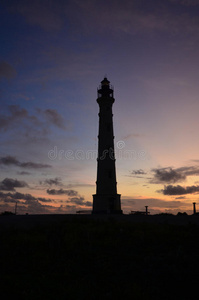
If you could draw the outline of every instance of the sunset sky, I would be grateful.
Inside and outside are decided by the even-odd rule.
[[[0,57],[0,211],[8,210],[13,211],[17,200],[19,214],[30,213],[74,213],[78,210],[92,210],[92,196],[95,192],[98,124],[97,88],[106,75],[114,87],[115,102],[113,106],[116,161],[118,189],[124,214],[134,210],[144,210],[147,204],[151,214],[163,212],[176,213],[180,211],[192,214],[192,202],[199,203],[199,40],[199,0],[105,0],[50,0],[4,0],[0,5],[1,40]]]

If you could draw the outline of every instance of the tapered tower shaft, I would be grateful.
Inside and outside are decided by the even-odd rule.
[[[110,82],[105,77],[98,90],[98,95],[97,102],[99,105],[99,124],[98,147],[97,170],[96,193],[93,197],[93,213],[122,213],[121,208],[120,196],[117,192],[116,172],[115,165],[114,139],[113,128],[113,121],[112,106],[115,100],[113,96],[113,90],[110,86]]]

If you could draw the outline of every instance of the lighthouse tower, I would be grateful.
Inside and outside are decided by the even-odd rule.
[[[101,82],[101,84],[98,90],[98,95],[97,102],[99,105],[99,124],[98,147],[97,170],[96,193],[93,197],[93,213],[108,214],[121,214],[122,212],[121,207],[120,194],[117,194],[117,187],[116,176],[115,161],[114,144],[113,125],[113,121],[112,106],[115,100],[113,96],[113,90],[106,76]]]

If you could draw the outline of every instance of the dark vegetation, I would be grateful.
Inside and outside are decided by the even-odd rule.
[[[0,283],[1,287],[0,292],[1,299],[6,299],[10,296],[21,299],[111,299],[194,299],[193,294],[197,293],[199,276],[199,227],[195,224],[178,225],[164,224],[122,222],[111,217],[105,220],[97,220],[89,218],[63,218],[54,222],[50,222],[46,225],[42,224],[29,227],[24,226],[20,228],[15,226],[0,228],[0,269],[1,276]]]
[[[12,215],[16,215],[12,212],[8,211],[5,211],[1,213],[0,216],[5,216]]]

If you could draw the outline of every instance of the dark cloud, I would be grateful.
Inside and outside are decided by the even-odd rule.
[[[87,201],[83,203],[85,206],[91,207],[92,206],[92,202],[88,201]]]
[[[103,30],[107,29],[111,31],[115,31],[118,33],[126,33],[135,35],[140,33],[147,34],[159,32],[162,33],[168,32],[169,34],[176,35],[182,32],[182,28],[184,29],[183,33],[198,33],[198,25],[197,18],[193,18],[189,13],[185,13],[182,4],[187,5],[193,5],[197,4],[197,0],[180,0],[175,5],[175,9],[172,9],[172,4],[167,1],[150,1],[150,10],[147,5],[149,1],[142,1],[143,5],[140,5],[140,1],[131,1],[127,0],[122,2],[122,9],[120,1],[112,1],[111,6],[103,1],[89,1],[84,5],[79,1],[74,1],[74,9],[78,12],[73,14],[75,21],[82,30]],[[103,12],[106,6],[106,10],[103,15],[103,23],[98,12],[99,11]],[[176,9],[179,9],[180,13],[176,14]],[[92,10],[92,15],[87,13]],[[111,11],[107,15],[107,9]],[[84,28],[86,24],[88,28]]]
[[[185,201],[175,200],[166,200],[155,198],[144,198],[146,199],[136,198],[124,197],[123,202],[123,206],[124,208],[128,208],[130,210],[134,209],[132,210],[141,210],[145,211],[145,207],[146,205],[149,207],[149,211],[163,209],[178,209],[182,208],[182,209],[187,206],[187,203]]]
[[[124,175],[127,177],[131,177],[138,178],[142,179],[144,174],[145,176],[147,174],[144,170],[140,169],[139,169],[137,170],[130,171],[130,175]]]
[[[53,202],[55,201],[51,199],[47,199],[42,197],[35,197],[30,194],[26,194],[16,193],[12,196],[14,197],[18,197],[18,199],[28,201],[26,202],[34,201],[49,202]]]
[[[73,24],[72,29],[77,31],[77,27],[82,32],[94,31],[95,32],[103,30],[115,31],[119,33],[123,32],[128,34],[149,33],[153,31],[162,32],[168,32],[176,35],[184,29],[184,32],[191,32],[194,30],[198,33],[198,25],[197,18],[194,18],[187,13],[180,13],[176,14],[176,9],[180,9],[183,6],[193,6],[198,5],[198,0],[184,0],[150,1],[150,10],[148,6],[148,1],[142,1],[144,5],[140,5],[140,1],[122,1],[122,8],[121,5],[121,1],[112,1],[108,4],[107,1],[84,1],[83,5],[81,1],[44,1],[36,0],[32,1],[18,0],[14,5],[15,1],[12,1],[12,12],[21,14],[30,25],[39,27],[45,30],[57,30],[61,29],[66,19]],[[168,10],[173,3],[175,4],[175,9]],[[101,20],[101,16],[99,10],[103,16],[103,23]],[[164,6],[164,2],[168,3]]]
[[[16,200],[22,200],[28,202],[33,201],[50,202],[54,202],[54,200],[50,199],[48,199],[40,197],[35,197],[30,194],[25,194],[17,192],[13,193],[6,193],[0,192],[0,199],[4,201],[5,202],[16,202]]]
[[[191,194],[198,193],[199,191],[199,186],[193,186],[183,187],[179,185],[176,186],[170,185],[167,186],[166,185],[162,191],[163,194],[166,195],[178,195]]]
[[[40,181],[40,184],[42,185],[46,185],[53,186],[51,185],[61,186],[62,185],[61,178],[57,177],[55,178],[47,179],[43,181]]]
[[[64,22],[64,18],[63,14],[65,7],[64,3],[66,2],[64,0],[63,3],[59,1],[42,1],[38,0],[30,1],[22,0],[18,0],[17,3],[13,2],[12,4],[12,8],[10,8],[11,11],[16,13],[20,13],[25,19],[29,24],[38,26],[42,29],[48,31],[60,30]]]
[[[133,138],[137,138],[144,137],[144,135],[136,133],[131,133],[133,134],[129,134],[123,137],[123,140],[127,140]]]
[[[31,173],[24,171],[20,171],[22,172],[17,172],[18,175],[30,175]]]
[[[51,166],[47,164],[38,163],[30,162],[23,162],[25,163],[20,163],[20,167],[25,168],[40,169],[47,168],[51,168]]]
[[[169,1],[174,3],[178,3],[185,6],[194,6],[199,5],[199,0],[169,0]]]
[[[4,193],[0,191],[0,198],[1,202],[4,201],[2,202],[10,203],[14,203],[17,201],[15,200],[21,199],[16,195],[14,195],[19,193],[16,193],[15,194],[8,192],[10,193]]]
[[[73,203],[78,206],[86,206],[90,207],[92,206],[92,202],[88,201],[83,201],[85,200],[84,197],[77,195],[79,196],[74,197],[70,195],[70,199],[66,202],[71,203]]]
[[[16,127],[16,122],[20,120],[20,121],[25,119],[28,117],[28,113],[26,109],[21,108],[17,105],[11,105],[7,107],[9,108],[8,109],[10,114],[9,115],[5,115],[5,114],[0,115],[0,130],[4,130],[5,131],[14,124],[15,124]]]
[[[77,206],[81,205],[88,206],[88,207],[92,206],[92,203],[88,201],[84,202],[84,198],[82,197],[74,197],[73,196],[71,200],[63,201],[67,204],[57,207],[45,203],[52,203],[56,202],[56,201],[52,199],[48,199],[41,197],[37,197],[33,196],[30,194],[25,194],[17,192],[13,193],[9,192],[1,192],[0,190],[0,211],[6,211],[4,210],[14,211],[14,203],[18,203],[17,209],[18,213],[24,214],[28,212],[28,213],[32,214],[59,213],[75,213],[76,211]]]
[[[5,157],[1,157],[0,160],[0,164],[7,165],[18,165],[19,163],[19,162],[15,157],[11,156],[7,156]]]
[[[31,201],[27,203],[25,204],[27,205],[20,204],[18,205],[17,210],[22,213],[26,213],[28,212],[30,214],[48,214],[52,212],[54,212],[55,208],[54,206],[48,205],[41,203],[38,201]]]
[[[47,199],[42,197],[38,197],[37,199],[42,202],[53,202],[53,200],[51,199]]]
[[[170,167],[153,169],[152,172],[154,173],[154,177],[150,180],[150,183],[154,183],[158,184],[163,183],[173,183],[180,182],[186,180],[187,176],[198,176],[199,174],[199,167],[197,166],[184,166],[186,167],[182,167],[174,169]]]
[[[47,191],[46,192],[51,195],[65,195],[69,196],[69,200],[68,198],[67,203],[72,203],[79,206],[86,206],[91,207],[93,202],[87,201],[84,202],[85,199],[83,198],[85,197],[79,196],[77,191],[73,190],[57,189],[59,190],[53,189],[47,189]]]
[[[44,114],[47,120],[51,123],[58,127],[63,129],[65,128],[64,121],[61,115],[54,109],[48,109],[44,111]]]
[[[33,201],[34,201],[37,199],[30,194],[25,194],[17,192],[13,194],[10,193],[9,196],[10,197],[13,199],[18,200]]]
[[[136,175],[146,175],[147,173],[143,171],[145,170],[140,169],[138,170],[133,170],[131,174]]]
[[[37,169],[50,168],[51,166],[47,164],[38,163],[30,162],[20,162],[20,161],[15,158],[17,157],[9,156],[4,156],[6,157],[1,157],[0,160],[0,164],[10,166],[8,165],[13,165],[23,168]]]
[[[78,195],[77,191],[71,190],[58,189],[60,190],[53,189],[47,189],[47,190],[46,192],[51,195],[64,195],[64,194],[69,196],[71,197],[76,196]]]
[[[15,191],[15,188],[19,188],[26,187],[29,185],[26,182],[17,180],[18,179],[5,178],[4,180],[0,182],[0,190],[11,191]]]
[[[8,108],[8,112],[6,115],[5,113],[0,115],[0,130],[5,131],[6,131],[11,128],[15,128],[17,124],[17,126],[24,125],[23,129],[33,130],[35,127],[39,127],[40,132],[47,134],[49,130],[48,126],[49,124],[53,124],[53,125],[63,129],[65,128],[64,121],[64,120],[60,114],[54,109],[47,109],[43,111],[39,109],[35,110],[37,111],[37,115],[30,115],[28,111],[26,109],[22,108],[18,105],[9,105]],[[44,123],[44,119],[45,117],[45,121]],[[28,131],[27,134],[28,136]]]
[[[171,168],[161,168],[159,169],[153,169],[152,171],[154,174],[154,178],[152,178],[150,182],[153,183],[157,183],[157,184],[161,183],[165,183],[165,182],[169,183],[173,183],[181,181],[183,181],[186,179],[186,175],[181,172],[177,170],[175,170]]]
[[[17,211],[18,214],[27,214],[25,213],[34,214],[47,214],[54,213],[52,214],[72,213],[76,213],[76,205],[60,205],[59,207],[55,207],[52,205],[47,204],[39,202],[40,201],[30,201],[25,203],[21,202],[18,202]],[[4,202],[0,204],[0,210],[1,212],[6,211],[15,211],[15,205],[16,201],[14,200],[9,202]]]
[[[0,78],[3,78],[10,79],[15,77],[17,73],[15,69],[8,63],[4,61],[0,62]]]
[[[72,184],[68,184],[67,187],[68,188],[70,189],[76,187],[92,187],[96,185],[94,184],[80,183],[76,183]]]
[[[74,203],[78,205],[84,205],[85,204],[84,199],[84,197],[72,197],[71,199],[70,197],[70,202]]]
[[[177,168],[176,171],[184,175],[185,176],[195,176],[199,175],[199,167],[197,166],[184,166],[186,167]]]

